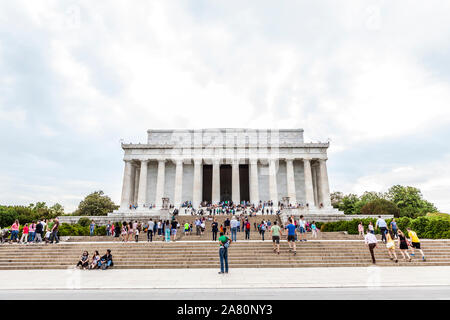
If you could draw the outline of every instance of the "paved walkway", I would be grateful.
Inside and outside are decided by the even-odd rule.
[[[229,274],[219,275],[217,269],[114,269],[104,271],[100,270],[87,271],[71,269],[63,270],[24,270],[0,271],[0,290],[35,289],[39,290],[58,289],[246,289],[269,288],[328,288],[363,287],[375,288],[384,287],[439,286],[450,286],[450,266],[398,267],[383,267],[372,266],[365,268],[286,268],[272,269],[268,268],[254,269],[231,269]]]
[[[92,300],[103,299],[126,300],[219,300],[223,301],[228,300],[323,300],[333,299],[354,300],[365,300],[382,299],[393,300],[397,299],[408,300],[450,300],[450,286],[429,286],[427,287],[380,287],[376,288],[370,287],[332,288],[267,288],[245,289],[90,289],[68,290],[0,290],[0,300],[16,299],[25,300],[44,299],[51,300]]]

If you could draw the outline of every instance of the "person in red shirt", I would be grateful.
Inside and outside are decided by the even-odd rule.
[[[24,228],[23,226],[22,235],[20,241],[20,243],[24,243],[26,244],[28,240],[29,229],[28,224],[25,224]]]

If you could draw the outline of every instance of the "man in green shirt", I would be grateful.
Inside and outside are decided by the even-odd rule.
[[[184,229],[185,235],[188,235],[190,231],[189,228],[190,230],[190,225],[187,221],[184,225]]]
[[[278,254],[280,254],[280,236],[282,235],[282,231],[280,227],[278,226],[276,220],[270,230],[272,236],[273,244],[273,251],[277,253]]]
[[[220,247],[219,251],[220,263],[221,271],[218,273],[221,274],[228,273],[228,247],[232,240],[226,236],[225,236],[223,232],[220,233],[219,242]]]

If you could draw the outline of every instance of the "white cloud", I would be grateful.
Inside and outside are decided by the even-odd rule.
[[[248,2],[136,1],[132,4],[120,0],[104,2],[82,0],[75,2],[17,0],[0,4],[0,26],[8,35],[0,43],[0,124],[13,123],[24,147],[39,158],[55,156],[41,151],[43,144],[66,145],[69,140],[72,148],[87,149],[78,151],[67,148],[60,160],[49,160],[49,167],[59,168],[63,158],[75,169],[82,156],[94,167],[99,166],[96,186],[115,184],[111,189],[117,202],[120,194],[121,156],[118,140],[145,142],[145,131],[150,128],[259,127],[270,128],[303,127],[307,140],[322,141],[331,138],[330,158],[337,153],[352,149],[356,144],[380,142],[450,124],[450,60],[439,66],[439,75],[446,69],[448,78],[436,76],[437,71],[424,62],[425,56],[432,60],[437,52],[445,57],[445,45],[450,37],[450,4],[439,0],[432,5],[417,1],[335,3],[335,1],[311,2],[288,1],[280,3],[253,1]],[[449,208],[443,192],[449,171],[424,171],[411,158],[399,172],[375,172],[375,166],[356,181],[331,181],[350,190],[366,190],[409,181],[423,187],[423,193],[443,208]],[[101,161],[114,161],[114,183],[107,179]],[[49,193],[36,181],[36,188],[29,193],[30,198],[48,197]],[[81,196],[91,191],[87,187],[76,192],[65,189],[64,194]],[[74,179],[67,173],[58,177],[57,186]],[[0,201],[20,201],[20,197],[8,192]],[[80,180],[96,180],[85,172],[78,166]],[[0,177],[11,171],[13,161],[11,156]],[[30,135],[42,138],[42,142],[27,142]],[[9,188],[19,194],[24,191],[18,188]],[[444,163],[443,155],[434,161]],[[14,187],[16,179],[8,181]]]
[[[450,193],[450,154],[447,154],[441,159],[433,161],[424,165],[412,165],[392,168],[388,171],[375,173],[360,177],[352,185],[341,186],[356,194],[361,194],[365,191],[370,191],[385,192],[392,186],[398,184],[403,185],[414,186],[420,189],[425,198],[429,201],[436,204],[441,211],[450,213],[450,200],[447,198]]]

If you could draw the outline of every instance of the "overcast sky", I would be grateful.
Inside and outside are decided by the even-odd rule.
[[[361,193],[366,190],[384,191],[394,184],[417,186],[442,211],[450,213],[450,1],[262,1],[165,1],[40,1],[0,1],[0,204],[27,204],[38,201],[63,204],[67,211],[72,211],[87,193],[101,189],[118,203],[120,199],[123,168],[121,138],[128,142],[146,142],[146,129],[232,127],[255,128],[304,128],[306,141],[331,141],[328,164],[331,191]]]

